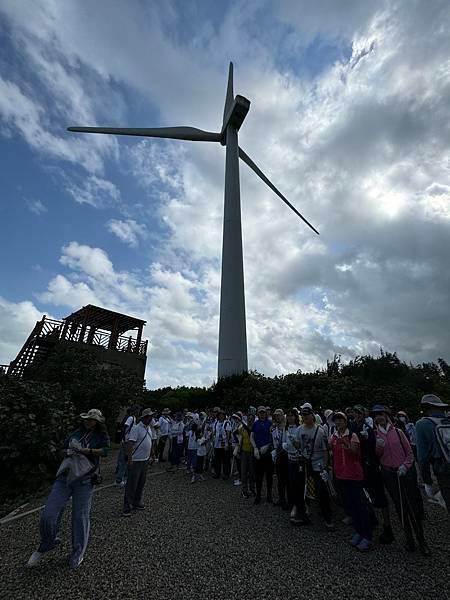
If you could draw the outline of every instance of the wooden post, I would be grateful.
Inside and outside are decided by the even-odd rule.
[[[116,349],[117,344],[118,332],[118,321],[117,316],[114,321],[114,322],[110,336],[109,344],[108,345],[108,349],[112,349],[112,350]]]
[[[138,331],[136,343],[136,347],[135,351],[138,355],[140,352],[140,346],[142,337],[143,329],[143,324],[141,324],[138,329]]]

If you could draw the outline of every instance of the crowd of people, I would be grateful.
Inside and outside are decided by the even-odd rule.
[[[115,484],[124,488],[123,517],[130,517],[134,511],[145,510],[144,497],[146,475],[150,464],[168,462],[167,472],[182,471],[189,474],[191,484],[200,483],[210,474],[213,479],[232,480],[244,501],[251,499],[256,507],[264,500],[285,512],[293,526],[308,526],[312,524],[311,505],[316,500],[326,531],[334,531],[336,515],[347,525],[353,526],[350,544],[360,553],[373,549],[375,529],[380,525],[379,544],[391,544],[394,540],[392,504],[402,527],[406,551],[414,552],[417,547],[424,556],[431,555],[425,533],[426,514],[419,480],[423,484],[425,496],[450,512],[450,425],[449,406],[431,393],[421,398],[422,418],[414,424],[403,410],[393,414],[388,407],[378,404],[369,411],[362,405],[317,414],[309,403],[286,411],[263,406],[229,414],[219,407],[203,412],[174,412],[164,408],[158,416],[152,409],[130,408],[121,424]],[[76,568],[81,564],[88,541],[92,487],[98,477],[99,458],[106,455],[109,443],[100,411],[93,409],[81,416],[82,425],[66,440],[67,456],[60,468],[40,520],[41,543],[28,562],[29,567],[38,564],[46,553],[58,544],[58,534],[62,513],[68,500],[72,496],[72,553],[69,566]]]

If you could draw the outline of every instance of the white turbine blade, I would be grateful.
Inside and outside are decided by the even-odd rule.
[[[285,197],[271,182],[243,150],[239,146],[239,157],[261,178],[269,187],[273,191],[298,215],[317,235],[321,235],[319,233],[301,214]]]
[[[74,132],[110,134],[136,136],[164,138],[192,141],[221,142],[221,133],[209,132],[195,128],[189,127],[173,127],[151,128],[118,128],[96,127],[69,127],[68,131]]]
[[[225,124],[225,120],[230,110],[234,100],[233,81],[233,64],[234,63],[230,62],[229,69],[228,82],[225,102],[223,120],[223,124]]]

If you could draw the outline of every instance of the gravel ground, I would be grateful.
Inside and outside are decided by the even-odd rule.
[[[70,549],[69,509],[63,520],[62,543],[33,571],[24,566],[38,539],[38,512],[0,527],[1,562],[0,569],[0,598],[19,600],[42,599],[85,600],[123,598],[128,600],[152,598],[183,599],[187,597],[289,600],[296,596],[320,600],[334,596],[374,600],[400,597],[405,600],[422,599],[445,600],[449,598],[450,562],[450,521],[443,510],[435,506],[427,508],[426,534],[433,554],[429,559],[417,553],[408,554],[403,550],[401,535],[398,531],[398,541],[387,547],[377,546],[370,554],[361,555],[348,545],[351,530],[339,523],[335,533],[326,532],[314,505],[312,517],[314,525],[308,528],[291,528],[286,513],[266,503],[254,508],[251,502],[240,499],[239,490],[230,483],[210,479],[191,486],[184,472],[168,474],[156,466],[148,478],[146,490],[147,510],[126,519],[120,516],[122,492],[113,486],[95,493],[92,512],[90,542],[82,567],[73,573],[67,569],[67,559]],[[107,480],[112,481],[112,457],[104,473]]]

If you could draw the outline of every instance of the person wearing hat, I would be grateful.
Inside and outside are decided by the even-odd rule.
[[[249,498],[249,493],[256,495],[255,487],[254,468],[254,458],[253,447],[250,440],[252,428],[255,421],[255,415],[249,412],[246,419],[243,418],[241,425],[238,431],[239,451],[241,463],[241,482],[242,486],[241,491],[241,497],[247,499]]]
[[[376,452],[380,460],[384,484],[393,502],[405,533],[406,539],[406,550],[415,551],[415,536],[422,554],[428,556],[430,551],[425,540],[422,523],[423,515],[423,508],[421,495],[418,487],[416,473],[414,467],[414,456],[409,442],[403,431],[395,427],[391,422],[389,409],[382,405],[375,405],[372,410],[376,426]]]
[[[361,405],[356,405],[353,407],[354,415],[354,419],[349,428],[358,436],[361,459],[364,476],[364,486],[368,493],[372,503],[372,507],[381,510],[383,521],[383,530],[379,537],[380,544],[391,544],[394,540],[394,536],[391,523],[389,506],[380,469],[380,465],[378,457],[376,453],[376,437],[374,429],[367,424],[365,407]],[[373,521],[376,520],[375,514],[372,515]]]
[[[27,563],[28,567],[34,567],[42,560],[45,555],[59,544],[60,540],[58,536],[63,510],[72,497],[72,550],[69,560],[69,568],[76,569],[82,563],[89,539],[91,502],[93,489],[93,475],[98,471],[100,457],[105,457],[110,446],[110,441],[104,424],[105,420],[100,410],[92,409],[80,415],[81,421],[79,428],[69,435],[66,439],[63,446],[66,451],[66,457],[61,466],[46,502],[40,518],[40,533],[41,539],[38,549],[34,551]],[[84,472],[75,477],[71,477],[71,462],[81,457]]]
[[[158,458],[159,462],[165,462],[164,454],[169,435],[171,423],[170,414],[170,409],[164,408],[158,420],[158,429],[159,433],[158,448]]]
[[[327,436],[322,426],[316,424],[314,411],[309,407],[303,407],[300,413],[303,422],[299,429],[300,451],[306,469],[305,474],[306,479],[311,476],[313,478],[321,512],[325,522],[326,529],[329,531],[334,531],[334,525],[332,521],[332,513],[331,509],[330,498],[325,480],[328,475],[327,470],[329,458]]]
[[[228,480],[230,476],[230,451],[229,453],[231,430],[231,423],[226,417],[226,413],[223,409],[219,409],[217,416],[217,420],[214,425],[213,431],[214,445],[214,473],[213,478],[217,479],[222,476],[224,480]]]
[[[351,517],[355,530],[350,542],[360,553],[370,551],[373,531],[370,507],[364,489],[364,474],[361,459],[361,446],[359,438],[348,426],[347,415],[343,412],[335,412],[333,416],[336,428],[330,439],[335,480],[345,511]]]
[[[149,407],[142,412],[139,422],[132,429],[128,437],[127,446],[128,468],[128,476],[124,496],[123,516],[130,516],[133,510],[144,510],[143,497],[143,492],[146,480],[148,463],[151,454],[152,438],[150,425],[153,416],[153,412]]]
[[[264,479],[266,479],[266,487],[267,501],[272,504],[273,467],[273,463],[271,453],[272,444],[271,431],[271,422],[267,417],[267,410],[265,406],[259,406],[257,412],[258,418],[253,425],[250,440],[253,447],[254,459],[256,490],[256,496],[254,502],[255,506],[261,503],[262,486]]]
[[[438,491],[432,479],[432,471],[436,477],[438,486],[443,498],[448,512],[450,512],[450,419],[445,412],[449,405],[441,401],[439,397],[433,394],[425,394],[420,401],[424,416],[416,424],[417,456],[427,495],[432,499]]]

